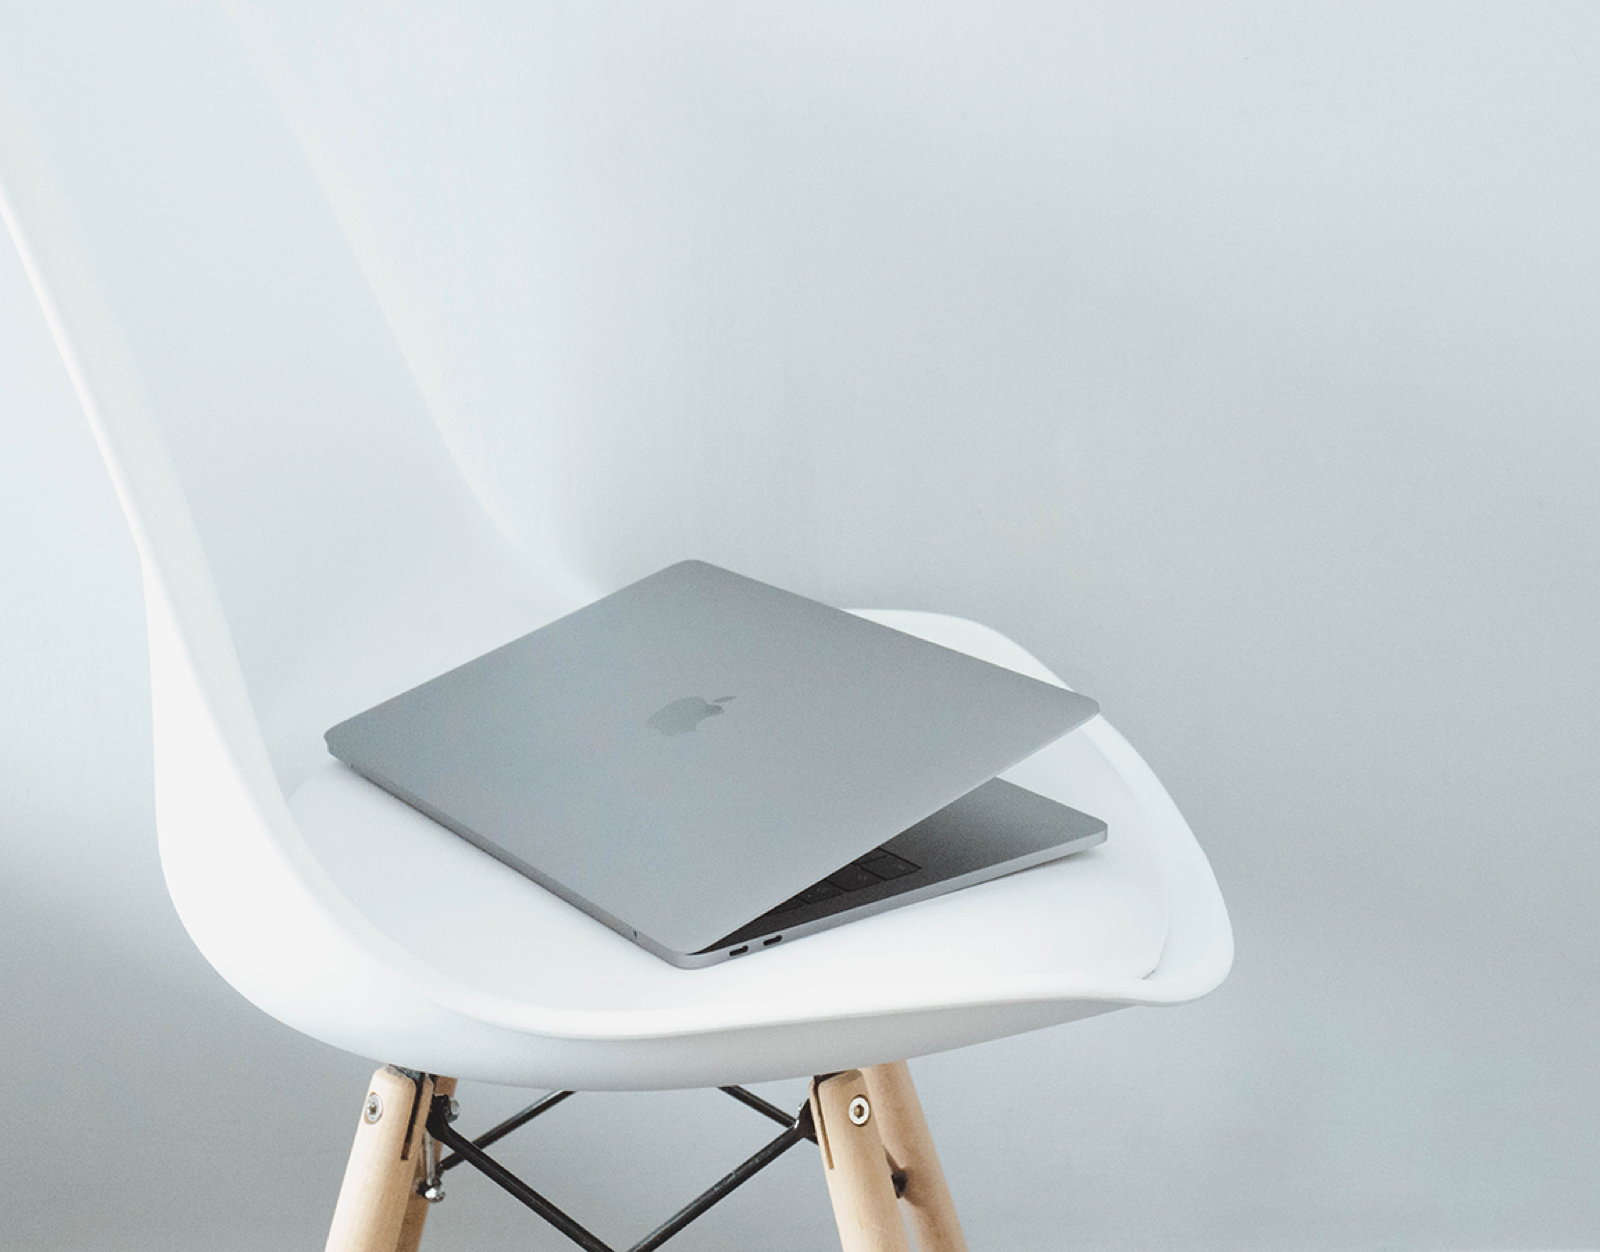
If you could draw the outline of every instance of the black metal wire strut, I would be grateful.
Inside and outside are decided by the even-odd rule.
[[[572,1095],[573,1091],[556,1091],[544,1097],[496,1125],[472,1141],[477,1148],[484,1149],[560,1103]],[[466,1158],[457,1153],[441,1159],[437,1166],[441,1173],[453,1168]]]
[[[439,1163],[440,1171],[464,1161],[479,1171],[588,1252],[615,1252],[611,1247],[486,1153],[483,1148],[570,1096],[572,1092],[557,1092],[528,1107],[474,1140],[467,1139],[452,1127],[452,1101],[448,1095],[434,1096],[426,1125],[429,1134],[454,1153]],[[786,1127],[782,1133],[631,1247],[627,1252],[652,1252],[803,1139],[816,1140],[808,1103],[794,1119],[756,1095],[737,1087],[725,1087],[721,1090]]]
[[[792,1147],[808,1137],[805,1130],[798,1124],[791,1126],[648,1235],[633,1245],[629,1252],[652,1252]]]
[[[725,1086],[718,1089],[781,1125],[790,1126],[795,1125],[796,1119],[776,1106],[740,1086]]]

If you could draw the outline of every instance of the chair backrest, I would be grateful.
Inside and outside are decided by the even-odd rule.
[[[292,1027],[350,1050],[399,1047],[462,991],[368,920],[337,887],[297,827],[286,798],[326,756],[320,734],[338,719],[532,628],[570,607],[574,593],[551,563],[531,559],[500,534],[474,498],[429,414],[324,198],[223,15],[203,0],[136,5],[18,0],[0,6],[0,205],[106,460],[141,554],[150,637],[157,830],[167,888],[189,934],[215,968],[247,998]]]
[[[8,101],[5,179],[13,226],[86,400],[142,549],[148,577],[161,570],[190,649],[231,651],[280,787],[290,791],[323,754],[320,731],[340,718],[544,622],[572,605],[557,566],[519,551],[492,524],[457,467],[317,183],[224,16],[202,7],[107,6],[87,22],[43,4],[33,16],[13,9],[0,22],[0,100]],[[205,679],[210,699],[227,700],[225,665]]]

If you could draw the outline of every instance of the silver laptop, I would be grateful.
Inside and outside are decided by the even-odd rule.
[[[690,560],[670,567],[333,727],[325,737],[332,755],[467,840],[665,960],[687,969],[739,957],[854,919],[1041,863],[1104,841],[1105,823],[996,778],[996,774],[1095,715],[1095,701],[705,563]]]

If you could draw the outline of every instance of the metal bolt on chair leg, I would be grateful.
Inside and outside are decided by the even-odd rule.
[[[432,1205],[443,1200],[446,1194],[441,1184],[440,1155],[440,1147],[437,1139],[424,1131],[424,1152],[425,1166],[424,1177],[417,1189],[419,1194]],[[452,1106],[457,1103],[452,1099]]]

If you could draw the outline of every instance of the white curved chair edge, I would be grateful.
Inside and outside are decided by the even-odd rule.
[[[15,120],[0,100],[0,206],[121,499],[140,554],[145,581],[152,678],[158,831],[164,872],[179,916],[206,958],[247,998],[287,1024],[344,1046],[328,1024],[361,1017],[364,1035],[405,1040],[467,1018],[489,1026],[571,1040],[615,1041],[681,1037],[751,1024],[702,1010],[690,1021],[671,1009],[611,1012],[553,1010],[479,995],[451,983],[372,925],[339,891],[306,844],[290,813],[266,753],[198,537],[157,429],[147,415],[136,373],[115,319],[103,301],[48,178]],[[1231,930],[1208,864],[1154,775],[1121,736],[1101,719],[1084,729],[1176,817],[1192,882],[1179,900],[1161,962],[1144,980],[1057,976],[996,980],[990,992],[967,1006],[1072,1000],[1109,1006],[1177,1003],[1204,994],[1222,980],[1232,959]],[[1019,646],[982,626],[959,623],[993,647],[1003,643],[1013,667],[1058,682]],[[957,1010],[962,1004],[888,1003],[884,1014]],[[884,613],[875,618],[933,616]]]
[[[376,929],[338,892],[298,833],[268,758],[199,538],[158,429],[148,415],[136,369],[117,320],[104,300],[45,164],[11,104],[0,94],[0,211],[95,437],[140,554],[149,636],[158,839],[169,892],[187,930],[210,963],[248,999],[293,1027],[304,1024],[308,1007],[303,996],[285,994],[304,981],[298,970],[318,968],[323,987],[338,987],[339,1016],[369,1008],[375,1027],[387,1019],[399,1026],[452,1012],[427,996],[428,979],[411,957]]]
[[[1167,940],[1156,968],[1140,980],[1129,980],[1117,995],[1106,998],[1130,1005],[1173,1005],[1198,999],[1216,988],[1230,973],[1234,954],[1234,940],[1227,910],[1207,857],[1191,834],[1182,852],[1190,871],[1205,889],[1174,898]],[[1151,794],[1151,802],[1165,807],[1186,833],[1188,826],[1154,773],[1120,733],[1103,718],[1097,718],[1082,729],[1131,782],[1140,777]]]

